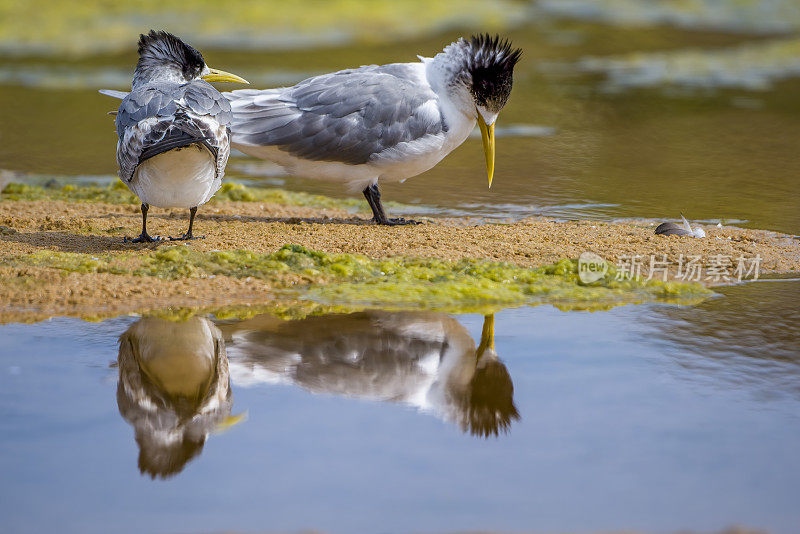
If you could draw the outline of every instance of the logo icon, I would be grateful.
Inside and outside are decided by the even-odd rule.
[[[581,254],[578,261],[578,275],[581,282],[585,284],[590,284],[605,277],[608,270],[608,264],[604,258],[592,252],[587,251]]]

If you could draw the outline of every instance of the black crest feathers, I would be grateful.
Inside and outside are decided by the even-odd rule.
[[[150,30],[148,34],[141,34],[138,43],[139,61],[136,68],[142,69],[162,67],[178,67],[187,80],[191,80],[197,77],[203,69],[205,64],[202,54],[197,50],[169,32],[163,31]]]
[[[484,106],[491,111],[498,112],[506,103],[510,94],[513,82],[513,70],[521,56],[523,50],[513,47],[508,39],[501,39],[499,35],[491,36],[487,34],[473,35],[467,42],[469,49],[467,67],[472,79],[472,92],[478,105]]]

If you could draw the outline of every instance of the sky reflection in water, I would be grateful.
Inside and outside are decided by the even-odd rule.
[[[11,531],[102,532],[109,524],[125,531],[291,530],[317,528],[333,532],[388,530],[394,532],[472,528],[594,531],[616,528],[668,531],[686,527],[711,531],[736,522],[788,533],[800,520],[792,499],[800,471],[793,445],[800,436],[797,340],[754,325],[751,317],[733,311],[768,299],[792,321],[797,284],[776,282],[726,289],[727,297],[706,301],[704,317],[721,317],[695,326],[690,340],[680,334],[697,318],[696,308],[656,305],[628,306],[605,312],[561,312],[547,306],[502,311],[492,319],[474,315],[374,311],[311,317],[291,322],[264,315],[240,322],[196,318],[178,324],[155,318],[117,318],[94,324],[72,319],[0,327],[0,344],[5,348],[0,368],[0,464],[7,483],[0,486],[0,512]],[[727,346],[706,350],[722,334]],[[47,502],[50,514],[36,513]]]

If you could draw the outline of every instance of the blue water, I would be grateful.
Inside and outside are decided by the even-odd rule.
[[[139,319],[127,316],[92,324],[71,318],[0,326],[0,528],[4,532],[265,532],[316,529],[327,532],[439,532],[472,529],[591,532],[615,529],[667,532],[685,529],[709,531],[740,524],[786,534],[800,530],[797,490],[800,486],[800,408],[796,281],[726,289],[726,295],[692,308],[652,305],[627,306],[604,312],[563,312],[549,306],[505,310],[495,315],[495,349],[513,384],[513,400],[520,417],[496,437],[477,437],[434,409],[386,400],[367,400],[355,390],[332,393],[331,375],[347,388],[358,364],[332,373],[326,366],[337,356],[335,344],[315,346],[335,318],[318,318],[278,334],[261,334],[255,350],[268,344],[323,354],[318,362],[304,361],[316,374],[307,379],[287,378],[283,383],[241,378],[249,354],[239,338],[224,334],[231,371],[232,415],[247,414],[245,420],[220,433],[211,433],[200,452],[165,480],[140,472],[133,425],[123,419],[117,400],[119,336]],[[465,333],[478,345],[484,318],[478,315],[436,316],[431,320],[453,325],[453,340]],[[748,313],[758,314],[765,295],[774,307],[786,306],[769,327],[748,325]],[[387,347],[403,340],[381,330],[375,336]],[[381,320],[405,324],[407,316],[386,313]],[[364,337],[335,325],[335,336]],[[223,332],[237,325],[218,323]]]

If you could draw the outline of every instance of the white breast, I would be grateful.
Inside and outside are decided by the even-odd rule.
[[[153,157],[140,164],[128,186],[143,202],[153,206],[165,208],[173,207],[180,208],[190,208],[206,203],[220,187],[221,177],[216,177],[215,160],[210,151],[201,145],[196,144],[185,147],[171,150]]]
[[[425,61],[413,64],[417,84],[428,87],[437,95],[437,99],[429,101],[420,108],[419,112],[431,123],[444,121],[448,131],[433,135],[428,135],[413,141],[400,143],[376,156],[372,164],[380,170],[380,181],[402,181],[431,169],[453,150],[463,143],[475,126],[475,119],[462,112],[460,102],[455,101],[447,87],[440,84],[435,79],[431,79],[432,73]]]

